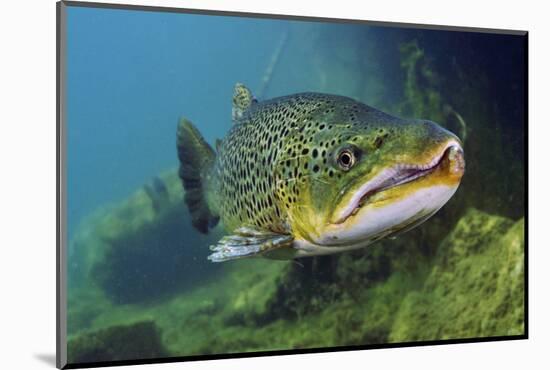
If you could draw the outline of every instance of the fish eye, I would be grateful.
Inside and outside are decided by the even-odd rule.
[[[356,160],[356,158],[354,152],[349,148],[345,148],[338,153],[337,159],[337,163],[342,170],[347,171],[355,164]]]

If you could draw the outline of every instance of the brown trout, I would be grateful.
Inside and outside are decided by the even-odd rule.
[[[347,97],[317,93],[301,93],[259,102],[243,84],[236,84],[233,100],[233,126],[223,140],[217,141],[215,150],[206,142],[193,124],[183,117],[178,124],[177,147],[180,164],[179,174],[185,189],[185,199],[195,228],[205,233],[220,220],[228,234],[210,248],[214,253],[209,256],[210,261],[218,262],[252,256],[264,256],[272,258],[290,258],[335,253],[364,247],[380,239],[409,230],[425,221],[439,210],[452,196],[459,186],[465,167],[462,145],[457,136],[431,121],[400,119]]]

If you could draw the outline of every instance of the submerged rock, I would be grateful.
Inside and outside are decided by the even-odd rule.
[[[101,320],[95,319],[95,328],[104,327],[114,331],[126,329],[118,324],[131,317],[142,320],[153,316],[162,333],[162,340],[171,357],[204,354],[385,343],[522,334],[524,329],[523,253],[524,221],[515,221],[469,208],[445,238],[429,248],[420,247],[436,237],[420,229],[396,240],[373,245],[362,252],[350,253],[329,257],[286,262],[257,259],[237,261],[228,265],[219,279],[203,283],[166,301],[159,301],[147,306],[134,306],[130,312],[125,305],[113,305]],[[102,354],[103,343],[95,339],[87,348],[98,347],[98,353]]]
[[[159,331],[154,322],[150,321],[144,321],[129,325],[120,325],[80,335],[68,341],[68,362],[71,364],[105,361],[111,361],[135,359],[146,359],[167,357],[168,354],[161,341]]]
[[[71,275],[70,288],[88,290],[90,284],[96,284],[112,302],[120,304],[149,302],[170,295],[201,282],[222,267],[211,263],[206,258],[209,252],[208,246],[218,239],[219,235],[215,231],[207,236],[201,235],[192,228],[187,209],[183,201],[183,192],[179,178],[174,170],[157,177],[123,201],[107,209],[101,210],[95,218],[82,228],[72,243],[73,255],[80,253],[82,262]],[[79,260],[76,256],[72,256],[71,261]]]
[[[434,265],[421,290],[409,293],[401,304],[391,331],[390,340],[397,342],[416,340],[431,340],[496,336],[519,335],[524,333],[524,219],[513,223],[511,220],[470,209],[440,246]]]
[[[227,324],[271,328],[287,327],[291,323],[302,325],[323,326],[324,330],[307,333],[294,333],[304,346],[327,345],[348,345],[513,335],[522,334],[524,330],[524,279],[523,275],[524,257],[524,226],[523,219],[515,223],[509,219],[469,209],[446,238],[439,242],[435,257],[412,251],[432,238],[419,231],[397,240],[375,245],[361,253],[350,253],[339,256],[299,260],[304,265],[292,264],[285,267],[276,281],[276,287],[267,291],[262,290],[262,309],[249,310],[250,304],[238,308],[239,317],[249,317],[248,321],[232,321]],[[257,329],[260,343],[261,331]]]

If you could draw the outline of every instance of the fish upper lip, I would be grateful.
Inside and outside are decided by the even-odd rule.
[[[462,152],[462,147],[458,141],[454,140],[450,140],[446,144],[439,152],[439,153],[430,160],[430,162],[422,165],[410,164],[398,164],[382,171],[373,178],[362,185],[359,189],[353,196],[346,207],[340,213],[337,219],[331,223],[336,224],[342,223],[353,214],[355,210],[359,208],[363,200],[376,193],[413,181],[430,173],[439,165],[448,149],[454,147]]]

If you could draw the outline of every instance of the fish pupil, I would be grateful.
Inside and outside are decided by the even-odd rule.
[[[341,168],[347,171],[348,170],[352,167],[355,161],[355,159],[353,153],[347,149],[344,149],[338,156],[338,163]]]
[[[349,165],[351,162],[351,158],[348,153],[343,153],[341,157],[341,162],[345,165]]]

